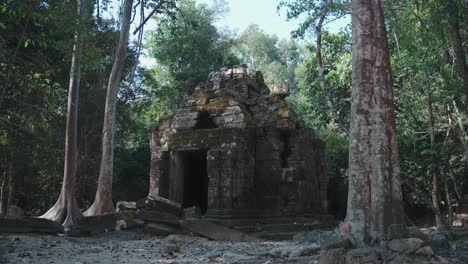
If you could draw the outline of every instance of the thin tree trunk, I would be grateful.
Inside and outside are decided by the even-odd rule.
[[[451,196],[449,190],[448,180],[448,176],[444,177],[444,187],[447,204],[448,223],[449,226],[452,226],[453,222],[453,210],[451,202]]]
[[[440,212],[439,184],[438,181],[438,173],[439,169],[438,164],[438,159],[435,148],[436,142],[434,128],[434,121],[432,105],[432,93],[429,89],[427,97],[428,125],[428,130],[430,136],[431,156],[431,169],[430,169],[432,177],[432,200],[434,208],[435,208]],[[439,229],[443,229],[444,225],[439,215],[435,214],[436,226]]]
[[[447,172],[443,173],[444,177],[444,186],[445,196],[447,203],[448,222],[448,226],[452,226],[453,222],[453,210],[451,201],[451,197],[449,189],[449,174],[450,173]],[[451,117],[451,110],[450,105],[447,104],[447,105],[448,127],[441,151],[442,155],[446,157],[451,157],[446,153],[450,137],[450,132],[452,128],[453,130],[453,121]],[[450,166],[450,162],[449,161],[445,162]]]
[[[456,182],[454,174],[455,174],[452,168],[450,168],[450,172],[449,174],[452,181],[453,187],[458,204],[459,202],[459,207],[462,208],[463,208],[464,204],[464,201],[462,195],[461,195]]]
[[[419,188],[416,186],[414,186],[407,181],[404,181],[405,186],[409,187],[410,190],[414,192],[415,195],[425,203],[428,208],[432,210],[432,212],[436,215],[443,221],[445,225],[448,225],[446,221],[446,219],[442,214],[439,209],[435,208],[433,205],[431,197],[427,195],[427,193],[420,191],[420,190],[424,188]]]
[[[1,187],[0,188],[0,214],[2,214],[6,213],[6,207],[7,201],[6,192],[5,187],[6,189],[7,175],[6,170],[3,174]]]
[[[465,130],[461,114],[460,113],[456,103],[455,100],[452,100],[452,104],[454,109],[457,120],[457,122],[459,129],[459,138],[464,147],[464,153],[465,151],[464,160],[468,162],[468,136]]]
[[[465,50],[463,46],[463,42],[460,35],[460,26],[458,17],[457,12],[457,7],[455,1],[451,0],[447,0],[446,3],[447,4],[449,27],[449,35],[450,41],[454,54],[454,58],[462,79],[463,80],[463,84],[466,103],[468,106],[468,66],[466,61],[466,57]]]
[[[82,215],[77,205],[75,196],[76,188],[76,171],[77,149],[77,127],[78,105],[78,100],[81,71],[81,61],[84,37],[83,26],[85,25],[87,5],[87,0],[77,0],[77,6],[78,20],[74,40],[74,45],[70,73],[67,110],[67,119],[65,141],[64,176],[61,193],[55,205],[40,217],[45,218],[62,223],[65,228],[69,228],[77,224]]]
[[[12,152],[10,155],[10,158],[8,170],[8,192],[7,197],[6,208],[7,210],[9,206],[15,205],[15,194],[16,188],[13,174],[13,161],[14,157]]]
[[[349,130],[339,117],[339,115],[334,107],[333,102],[332,102],[328,91],[325,84],[324,68],[323,64],[322,49],[322,32],[323,24],[332,4],[333,4],[333,0],[328,0],[320,17],[315,28],[316,30],[316,48],[317,68],[319,79],[320,88],[321,88],[328,111],[329,116],[341,129],[345,133],[348,138],[349,136]]]
[[[85,213],[86,216],[102,214],[114,211],[112,199],[112,185],[113,169],[114,147],[115,121],[118,88],[124,66],[129,35],[131,14],[132,12],[133,0],[126,0],[124,4],[123,15],[120,34],[114,62],[110,76],[107,89],[102,136],[101,159],[99,179],[95,199],[91,207]]]
[[[352,12],[352,96],[349,165],[349,182],[348,203],[346,221],[351,226],[351,232],[358,245],[378,243],[386,237],[387,227],[392,224],[404,224],[405,217],[403,211],[398,150],[396,138],[395,115],[392,87],[390,59],[383,12],[380,0],[369,1],[353,0],[351,4]]]

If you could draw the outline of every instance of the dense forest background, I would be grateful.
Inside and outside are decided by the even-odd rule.
[[[351,34],[349,25],[338,33],[327,32],[325,25],[340,17],[349,15],[349,1],[278,1],[278,9],[286,11],[289,18],[301,17],[305,21],[292,35],[292,39],[282,39],[266,33],[255,24],[240,32],[214,26],[217,20],[227,12],[224,1],[216,1],[210,6],[191,0],[178,0],[176,9],[160,12],[153,18],[158,29],[133,36],[128,49],[117,105],[113,194],[113,200],[135,200],[146,196],[150,161],[148,128],[172,113],[183,95],[208,78],[208,74],[224,66],[245,63],[251,68],[262,71],[267,84],[288,82],[292,91],[288,101],[303,119],[327,143],[326,172],[331,180],[329,188],[330,210],[340,218],[346,214],[349,121],[351,89]],[[438,208],[447,214],[459,207],[468,191],[468,69],[467,64],[468,16],[467,1],[403,0],[383,2],[391,54],[403,193],[409,219],[415,221],[416,216],[427,215],[432,225],[431,211]],[[67,1],[51,0],[9,1],[0,1],[0,173],[1,201],[22,208],[32,215],[43,213],[56,201],[62,185],[67,91],[76,20],[76,12]],[[78,111],[77,197],[79,207],[86,209],[93,200],[98,180],[102,129],[107,83],[119,34],[120,17],[111,17],[110,8],[119,4],[104,0],[97,0],[88,5],[88,16],[82,30],[85,34]],[[141,66],[138,59],[144,52],[157,62],[149,68]],[[138,16],[134,16],[134,24],[138,24]]]

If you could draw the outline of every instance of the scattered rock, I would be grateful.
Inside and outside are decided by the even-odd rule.
[[[426,246],[427,245],[433,248],[450,248],[449,242],[447,236],[443,234],[434,234],[430,239],[430,240],[426,242]]]
[[[380,255],[381,256],[380,252],[376,251],[378,250],[374,248],[365,247],[367,248],[362,248],[352,249],[346,253],[346,263],[349,264],[359,263],[360,264],[373,264],[382,263]]]
[[[137,210],[136,202],[118,201],[116,205],[116,210],[117,212],[124,211],[133,211]]]
[[[420,248],[415,252],[416,255],[429,256],[433,256],[434,254],[434,253],[431,247],[429,246],[425,246]]]
[[[269,251],[269,254],[278,256],[287,257],[289,256],[294,249],[296,247],[289,246],[287,247],[285,247],[275,248]]]
[[[316,253],[320,250],[320,245],[318,244],[313,244],[309,245],[304,245],[296,247],[289,255],[289,258],[296,258],[301,256],[312,255]]]
[[[407,229],[409,233],[409,236],[407,237],[415,237],[423,240],[426,241],[429,239],[428,235],[427,235],[421,231],[418,227],[408,227]]]
[[[320,236],[320,246],[322,250],[326,250],[338,248],[350,248],[352,247],[352,243],[347,239],[343,239],[341,236],[336,234],[331,233],[329,234],[324,234]]]
[[[145,203],[146,203],[146,207],[162,212],[164,212],[175,215],[175,216],[179,216],[181,212],[181,205],[178,203],[159,196],[153,195],[149,195]]]
[[[338,249],[322,250],[319,259],[319,263],[322,264],[346,264],[346,257],[345,250],[342,248],[336,248]]]
[[[130,219],[128,220],[117,220],[115,229],[118,231],[125,230],[142,227],[145,225],[145,221],[141,219]]]
[[[135,211],[121,211],[117,213],[116,214],[116,219],[119,220],[130,220],[135,218],[137,214],[137,212]]]
[[[424,242],[423,240],[416,238],[402,238],[400,239],[394,239],[388,242],[387,247],[391,250],[399,253],[412,254],[422,246]]]
[[[194,206],[193,207],[185,208],[183,212],[183,218],[186,219],[201,219],[202,216],[200,207]]]
[[[253,259],[256,257],[244,255],[236,253],[230,252],[229,251],[225,253],[222,256],[223,261],[232,261],[249,260]]]

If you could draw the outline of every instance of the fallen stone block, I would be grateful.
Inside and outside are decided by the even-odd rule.
[[[261,241],[261,239],[247,235],[241,232],[219,225],[210,222],[205,220],[201,220],[189,219],[191,220],[180,221],[181,226],[189,231],[208,238],[213,240],[224,241],[233,241],[248,242]]]
[[[58,223],[47,219],[39,218],[28,218],[16,219],[0,218],[0,233],[48,233],[52,234],[63,233],[63,227]]]
[[[388,242],[387,247],[391,250],[399,253],[412,254],[415,252],[423,245],[424,241],[420,239],[416,238],[403,238],[399,239],[394,239]]]
[[[186,219],[201,219],[201,211],[200,207],[194,206],[193,207],[185,208],[183,211],[183,218]]]
[[[429,246],[425,246],[420,248],[415,252],[416,255],[427,256],[433,256],[434,254],[434,253],[431,247]]]
[[[117,212],[124,211],[133,211],[137,210],[136,202],[118,201],[116,205],[116,210]]]
[[[146,207],[146,200],[147,200],[146,198],[142,198],[142,199],[137,200],[135,204],[137,209],[142,209]]]
[[[289,258],[295,258],[303,256],[312,255],[313,255],[319,251],[320,249],[320,245],[318,244],[313,244],[309,245],[305,245],[299,246],[294,249],[289,256]]]
[[[121,211],[116,213],[116,220],[127,220],[134,219],[136,217],[137,213],[136,211]]]
[[[382,252],[374,248],[365,247],[363,248],[358,248],[349,250],[346,254],[346,263],[349,264],[353,264],[357,263],[362,264],[373,264],[382,263],[381,259],[382,253]]]
[[[149,195],[147,199],[146,200],[146,207],[162,212],[164,212],[178,216],[180,215],[181,211],[181,205],[178,203],[159,196]]]
[[[352,246],[352,242],[347,239],[343,239],[340,235],[334,234],[325,234],[320,236],[320,244],[321,250],[327,250],[339,248],[351,248]]]
[[[337,248],[339,249],[322,250],[319,259],[319,263],[322,264],[346,264],[346,254],[344,249],[342,248]]]
[[[171,234],[176,234],[181,232],[180,228],[175,227],[167,224],[157,223],[149,223],[144,227],[143,232],[147,234],[158,236],[167,236]]]
[[[433,248],[450,248],[449,240],[447,236],[443,234],[436,234],[432,236],[430,240],[424,244]]]
[[[155,211],[154,210],[142,209],[144,210],[139,210],[136,216],[136,217],[145,221],[152,222],[168,224],[170,224],[178,226],[180,221],[180,220],[177,216],[167,213]]]
[[[429,239],[428,235],[427,235],[420,230],[419,229],[418,227],[408,227],[409,236],[407,237],[415,237],[421,239],[425,241]]]
[[[462,225],[462,227],[467,228],[468,228],[468,217],[463,218],[461,219]]]
[[[140,219],[130,219],[128,220],[117,220],[115,229],[118,231],[124,230],[128,230],[130,229],[144,227],[145,223],[145,221]]]

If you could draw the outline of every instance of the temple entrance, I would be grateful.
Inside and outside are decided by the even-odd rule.
[[[207,151],[201,150],[197,150],[193,151],[184,151],[182,156],[183,168],[183,182],[184,182],[182,202],[182,207],[185,208],[196,206],[200,207],[203,215],[206,212],[208,203],[208,184],[207,161]]]

